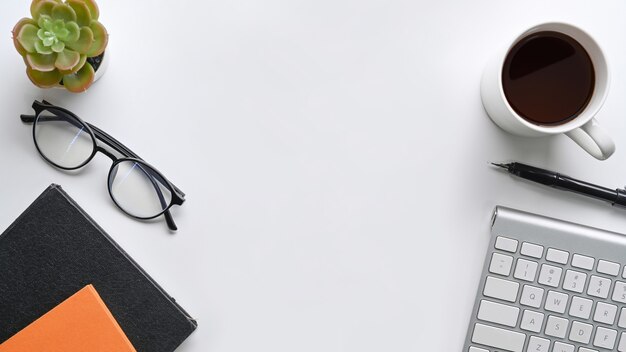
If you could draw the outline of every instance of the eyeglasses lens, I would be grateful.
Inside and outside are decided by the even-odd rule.
[[[41,154],[50,162],[62,168],[70,169],[80,167],[90,158],[94,151],[94,142],[91,135],[79,121],[72,117],[60,111],[49,109],[51,110],[45,110],[37,116],[34,129],[34,140]]]
[[[139,218],[149,218],[161,214],[164,210],[168,208],[172,201],[172,193],[166,182],[156,171],[146,164],[131,160],[124,160],[114,165],[109,174],[109,188],[111,195],[117,204],[128,213]]]

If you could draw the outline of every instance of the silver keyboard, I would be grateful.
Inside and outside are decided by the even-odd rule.
[[[463,352],[590,352],[613,351],[626,352],[626,237],[623,235],[497,206],[493,218],[492,233]]]

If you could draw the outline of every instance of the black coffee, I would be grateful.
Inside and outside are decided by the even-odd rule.
[[[593,64],[587,52],[576,40],[562,33],[550,31],[544,31],[531,34],[518,42],[509,52],[505,60],[502,75],[504,93],[509,103],[516,112],[526,120],[539,125],[555,125],[562,124],[576,117],[585,109],[593,94],[595,79]]]

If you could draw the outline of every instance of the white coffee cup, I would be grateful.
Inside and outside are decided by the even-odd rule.
[[[523,136],[534,137],[559,134],[564,133],[586,151],[594,157],[601,160],[607,159],[615,150],[614,142],[600,127],[594,117],[603,104],[608,92],[610,78],[608,67],[603,51],[591,36],[579,28],[569,24],[561,23],[544,23],[529,29],[520,34],[512,43],[497,54],[487,65],[483,73],[481,84],[481,96],[484,107],[491,119],[499,126],[510,133]],[[511,107],[504,93],[502,78],[504,63],[508,53],[517,42],[531,34],[543,31],[553,31],[562,33],[569,36],[582,45],[589,55],[595,72],[595,83],[592,95],[587,105],[576,117],[560,125],[538,125],[523,118]]]

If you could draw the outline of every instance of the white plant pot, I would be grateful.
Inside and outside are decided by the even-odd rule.
[[[108,66],[109,60],[109,50],[105,51],[103,57],[102,62],[95,74],[94,80],[92,84],[96,82],[97,80],[103,76]]]

